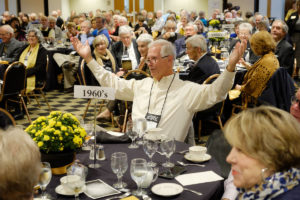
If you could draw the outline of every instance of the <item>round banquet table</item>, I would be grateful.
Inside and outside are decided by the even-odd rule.
[[[100,179],[110,185],[117,182],[117,178],[115,174],[111,171],[110,160],[111,154],[114,152],[126,152],[128,157],[128,169],[123,177],[123,181],[128,184],[127,188],[134,191],[137,187],[135,183],[131,178],[130,173],[130,165],[131,159],[136,158],[144,158],[148,161],[149,159],[143,150],[142,145],[137,149],[128,149],[129,144],[125,143],[126,144],[103,144],[105,152],[106,159],[102,161],[97,160],[97,163],[101,164],[101,167],[97,169],[93,169],[89,168],[88,173],[86,180],[87,181],[98,179]],[[178,200],[181,199],[187,200],[192,199],[203,200],[216,199],[220,199],[223,192],[223,181],[218,181],[206,183],[184,186],[186,188],[192,189],[202,193],[203,195],[199,196],[191,192],[185,190],[179,195],[172,197],[160,197],[152,193],[150,188],[154,185],[160,183],[175,183],[180,184],[174,179],[166,179],[158,177],[158,178],[147,190],[148,195],[154,200],[165,199],[174,199]],[[206,167],[192,166],[185,166],[186,170],[185,174],[189,173],[202,172],[211,170],[220,175],[220,169],[217,161],[213,159],[203,163]],[[50,183],[47,187],[46,191],[55,199],[74,199],[74,196],[64,196],[60,195],[55,192],[55,188],[60,184],[60,178],[65,175],[53,175]],[[89,159],[89,151],[82,151],[76,154],[76,159],[80,160],[80,162],[87,166],[89,164],[94,162]],[[157,153],[153,157],[153,161],[157,163],[160,171],[163,170],[162,163],[165,163],[166,157]],[[185,159],[183,154],[175,153],[171,157],[171,162],[182,161],[186,163],[190,163]],[[176,152],[188,149],[189,145],[181,142],[176,142]],[[91,199],[83,193],[80,195],[80,199],[84,200],[87,199]],[[109,197],[105,197],[100,199],[105,199]]]

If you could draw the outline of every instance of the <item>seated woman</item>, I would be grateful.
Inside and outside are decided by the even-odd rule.
[[[267,83],[272,76],[275,71],[279,68],[279,62],[277,58],[274,53],[276,46],[276,44],[271,35],[266,31],[261,31],[257,33],[252,36],[250,40],[250,44],[251,48],[256,55],[260,56],[262,57],[251,66],[247,66],[248,71],[245,75],[243,80],[242,85],[236,85],[236,89],[241,90],[245,94],[254,98],[258,98],[266,87]],[[247,63],[242,63],[245,65]]]
[[[224,127],[225,137],[233,148],[227,157],[227,162],[231,164],[232,170],[233,182],[238,191],[238,197],[235,199],[269,199],[276,200],[287,199],[292,200],[299,199],[300,193],[300,147],[299,143],[300,139],[300,124],[292,115],[282,110],[273,107],[262,106],[252,109],[248,109],[234,116]]]
[[[149,70],[146,61],[148,50],[148,46],[153,40],[152,36],[150,34],[144,33],[145,34],[141,34],[137,40],[138,48],[138,50],[141,56],[139,66],[138,64],[138,69],[146,72],[149,73]],[[106,108],[102,113],[100,113],[97,117],[98,120],[110,118],[111,114],[115,107],[115,101],[110,101],[107,106],[107,110]],[[127,78],[129,79],[133,78],[137,79],[141,79],[145,77],[141,74],[132,74],[132,76]]]
[[[43,82],[46,78],[47,53],[47,50],[40,44],[43,40],[43,38],[42,34],[39,29],[34,28],[29,30],[28,31],[27,36],[28,44],[23,47],[20,52],[19,61],[23,63],[26,67],[27,86],[26,93],[30,92],[34,90],[36,86],[39,86],[43,84]]]

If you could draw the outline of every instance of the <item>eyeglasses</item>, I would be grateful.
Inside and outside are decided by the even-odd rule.
[[[293,96],[291,100],[291,103],[294,104],[298,104],[299,109],[300,107],[300,100],[296,98],[298,97],[294,96]]]
[[[146,63],[147,64],[152,63],[156,64],[159,58],[153,57],[151,58],[147,58]],[[167,58],[168,56],[169,55],[161,57],[161,59]]]

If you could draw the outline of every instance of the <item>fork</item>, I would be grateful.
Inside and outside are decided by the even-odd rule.
[[[127,192],[121,195],[112,197],[105,199],[106,200],[120,199],[121,199],[130,195],[132,194],[129,192]]]
[[[201,196],[203,194],[200,192],[198,192],[194,190],[187,188],[183,188],[184,190],[189,191],[197,195]]]
[[[196,166],[205,167],[205,165],[201,164],[192,164],[184,163],[180,161],[177,161],[177,163],[183,166]]]

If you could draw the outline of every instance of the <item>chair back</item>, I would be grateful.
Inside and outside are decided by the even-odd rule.
[[[80,64],[80,77],[83,85],[100,86],[99,82],[97,80],[93,74],[88,67],[87,67],[84,59],[83,58]]]
[[[1,96],[0,101],[2,100],[3,96],[6,96],[17,95],[23,91],[25,90],[26,80],[26,66],[22,63],[17,61],[9,65],[4,74],[3,83],[1,91]]]
[[[140,80],[147,77],[151,77],[149,76],[151,75],[142,70],[138,69],[134,70],[130,70],[124,77],[124,79],[129,80],[133,78],[137,80]]]
[[[49,65],[49,57],[47,54],[46,59],[46,75],[47,77]],[[44,79],[42,84],[41,87],[38,87],[43,90],[45,88],[47,81],[46,77],[45,79]]]
[[[4,129],[11,125],[16,126],[16,123],[14,119],[11,114],[4,109],[2,108],[0,108],[0,128],[3,129]]]

